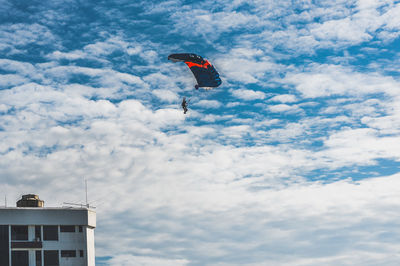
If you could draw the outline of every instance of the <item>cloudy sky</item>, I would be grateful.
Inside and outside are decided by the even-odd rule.
[[[84,179],[89,183],[89,201],[97,211],[96,245],[97,265],[391,265],[399,265],[400,251],[400,1],[383,0],[340,0],[336,1],[286,0],[207,0],[203,1],[61,0],[44,1],[0,0],[0,192],[12,206],[22,193],[38,193],[47,206],[62,206],[63,202],[85,203]],[[168,62],[167,55],[181,52],[197,53],[210,60],[221,74],[223,85],[213,90],[194,90],[195,80],[185,64]],[[185,116],[179,106],[183,96],[190,98],[189,111]]]

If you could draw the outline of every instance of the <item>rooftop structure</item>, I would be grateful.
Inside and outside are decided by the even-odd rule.
[[[28,195],[23,195],[21,199],[17,201],[17,207],[44,207],[44,201],[39,199],[39,197],[38,195],[30,194],[26,194]]]

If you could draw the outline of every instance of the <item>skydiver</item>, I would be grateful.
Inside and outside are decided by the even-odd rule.
[[[185,115],[188,110],[187,106],[188,102],[186,101],[186,97],[183,97],[182,104],[181,105],[184,111],[184,113]]]

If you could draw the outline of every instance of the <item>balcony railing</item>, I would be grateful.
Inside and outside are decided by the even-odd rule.
[[[28,249],[31,248],[33,249],[42,248],[42,246],[43,246],[41,241],[19,241],[17,242],[11,242],[11,248],[24,248]]]

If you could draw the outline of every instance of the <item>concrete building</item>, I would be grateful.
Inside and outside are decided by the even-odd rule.
[[[0,266],[95,266],[94,229],[96,226],[96,216],[95,212],[88,208],[74,208],[70,207],[54,208],[45,208],[44,203],[35,195],[25,195],[18,202],[16,207],[6,207],[0,208]]]

